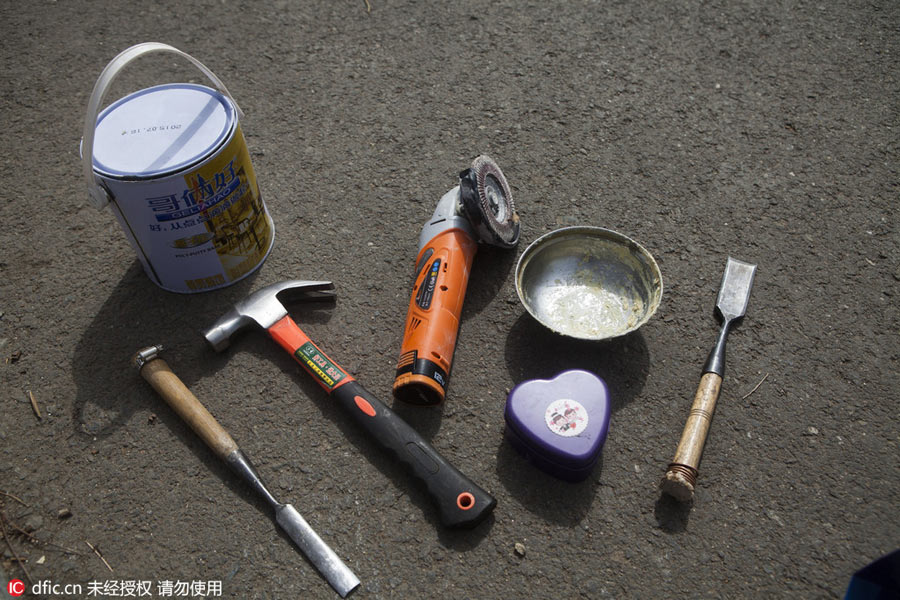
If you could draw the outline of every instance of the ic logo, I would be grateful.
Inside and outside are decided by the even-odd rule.
[[[7,591],[11,596],[16,597],[23,595],[25,591],[25,585],[23,581],[17,579],[13,579],[8,582]]]

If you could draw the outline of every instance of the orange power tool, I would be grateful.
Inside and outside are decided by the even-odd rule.
[[[396,399],[412,404],[433,405],[443,401],[449,377],[469,275],[479,242],[506,248],[514,248],[519,241],[520,225],[508,183],[496,163],[490,157],[482,155],[474,160],[471,167],[459,174],[460,183],[441,198],[433,214],[421,231],[415,270],[415,279],[409,306],[393,390]]]

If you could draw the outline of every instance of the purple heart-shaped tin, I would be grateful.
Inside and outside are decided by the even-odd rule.
[[[567,370],[549,380],[535,379],[520,383],[509,394],[505,410],[506,436],[512,445],[537,467],[561,479],[575,482],[587,478],[597,461],[608,432],[610,416],[610,406],[608,389],[604,381],[592,373],[582,370]]]

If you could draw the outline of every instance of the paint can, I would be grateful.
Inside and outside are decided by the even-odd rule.
[[[85,180],[94,205],[100,210],[109,204],[150,279],[165,290],[182,293],[200,292],[228,286],[251,274],[262,265],[274,244],[274,225],[262,199],[240,123],[241,110],[224,85],[206,66],[182,51],[165,44],[150,42],[127,48],[108,64],[96,82],[88,105],[81,148]],[[136,59],[151,52],[169,52],[186,58],[208,78],[215,88],[189,83],[170,83],[143,89],[125,96],[100,111],[105,94],[124,67]]]

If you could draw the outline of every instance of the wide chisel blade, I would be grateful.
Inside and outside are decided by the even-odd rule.
[[[728,257],[717,301],[717,307],[723,318],[727,321],[743,316],[747,307],[756,269],[757,266]]]

